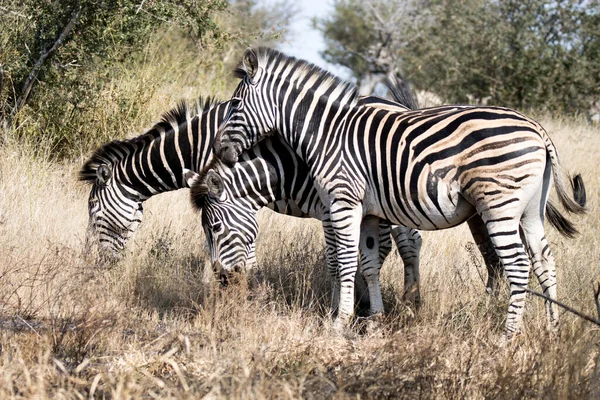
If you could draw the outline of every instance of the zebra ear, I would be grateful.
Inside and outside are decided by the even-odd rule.
[[[110,168],[106,165],[104,164],[100,164],[97,169],[96,172],[98,183],[102,185],[106,185],[106,184],[111,177],[112,176],[112,172]]]
[[[183,171],[183,183],[187,185],[187,187],[191,188],[196,181],[198,180],[199,176],[197,173],[186,168],[184,168]]]
[[[212,169],[207,172],[206,179],[206,184],[208,189],[208,193],[216,198],[220,198],[224,190],[224,183],[220,175]]]
[[[252,79],[255,77],[258,70],[258,61],[257,56],[253,49],[249,48],[245,51],[243,58],[243,65],[249,77]]]

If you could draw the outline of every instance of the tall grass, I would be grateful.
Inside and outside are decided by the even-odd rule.
[[[421,270],[423,307],[416,313],[401,304],[403,274],[400,257],[394,252],[383,266],[382,278],[387,315],[375,326],[357,321],[354,338],[341,337],[332,331],[329,284],[326,274],[322,233],[318,221],[293,219],[262,210],[258,250],[259,269],[254,280],[221,290],[208,280],[204,270],[206,256],[199,216],[192,211],[185,190],[158,196],[146,202],[144,220],[121,262],[112,266],[102,265],[85,245],[88,187],[75,179],[84,154],[72,162],[52,162],[36,155],[37,149],[10,140],[0,151],[0,398],[79,398],[83,397],[236,398],[484,398],[595,398],[600,396],[599,329],[567,313],[561,314],[561,329],[555,336],[546,332],[543,301],[528,298],[523,333],[509,346],[500,345],[508,297],[504,281],[497,300],[484,294],[484,268],[465,226],[441,232],[424,232]],[[588,189],[589,214],[574,218],[583,234],[567,241],[548,226],[547,235],[557,260],[559,299],[594,316],[591,281],[598,273],[600,254],[599,182],[600,131],[580,121],[543,116],[539,119],[552,135],[567,170],[581,172]],[[157,89],[161,94],[144,115],[123,127],[128,137],[140,131],[172,103],[174,95],[168,85]]]

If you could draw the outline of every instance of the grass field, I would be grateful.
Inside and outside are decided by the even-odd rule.
[[[318,221],[297,220],[262,210],[258,252],[258,285],[250,289],[242,284],[223,290],[208,282],[203,270],[206,259],[200,216],[192,211],[186,190],[158,196],[145,203],[144,221],[121,262],[109,268],[100,264],[85,245],[88,186],[76,181],[76,174],[86,155],[69,163],[51,163],[32,157],[33,149],[10,142],[0,149],[0,398],[271,398],[600,398],[600,329],[567,313],[561,313],[561,329],[555,336],[546,332],[543,300],[528,298],[523,333],[509,346],[501,346],[507,299],[506,285],[503,281],[498,300],[484,294],[485,269],[465,226],[441,232],[425,232],[421,263],[422,308],[415,313],[400,302],[403,275],[400,257],[395,251],[383,266],[382,279],[387,314],[376,327],[357,320],[354,339],[333,333],[322,236]],[[548,227],[546,232],[557,261],[560,300],[590,315],[595,315],[591,282],[600,272],[600,219],[598,202],[600,187],[600,129],[580,121],[543,117],[539,119],[553,137],[567,171],[581,173],[587,186],[589,214],[573,218],[583,234],[570,241]]]

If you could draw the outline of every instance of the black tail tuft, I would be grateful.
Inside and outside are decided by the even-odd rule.
[[[571,222],[561,214],[555,206],[549,201],[548,201],[546,205],[546,215],[550,224],[560,232],[564,236],[568,238],[572,238],[579,233],[572,222]],[[585,199],[585,190],[583,194]]]
[[[573,193],[575,201],[582,207],[585,207],[587,198],[586,191],[583,180],[580,174],[577,174],[573,179],[572,183],[573,189]]]

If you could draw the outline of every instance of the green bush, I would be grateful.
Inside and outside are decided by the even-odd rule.
[[[348,67],[357,79],[359,84],[373,79],[373,75],[400,74],[413,81],[417,87],[436,93],[446,102],[459,103],[487,101],[492,104],[522,109],[532,108],[576,114],[587,112],[600,95],[600,33],[597,28],[600,24],[600,2],[596,0],[589,1],[511,0],[504,1],[486,0],[418,0],[406,1],[402,0],[363,2],[355,0],[338,0],[330,17],[317,20],[315,25],[326,35],[327,47],[322,55],[330,62]]]
[[[70,157],[85,152],[104,142],[148,126],[182,97],[223,91],[233,50],[258,40],[268,41],[278,37],[280,30],[288,22],[289,12],[277,13],[277,7],[267,12],[251,1],[228,2],[224,0],[156,0],[152,1],[124,0],[25,0],[20,2],[10,0],[2,4],[0,15],[0,65],[3,71],[3,87],[0,91],[0,117],[12,137],[21,141],[33,142],[43,153],[54,158]],[[264,28],[269,25],[277,28],[272,30]]]

